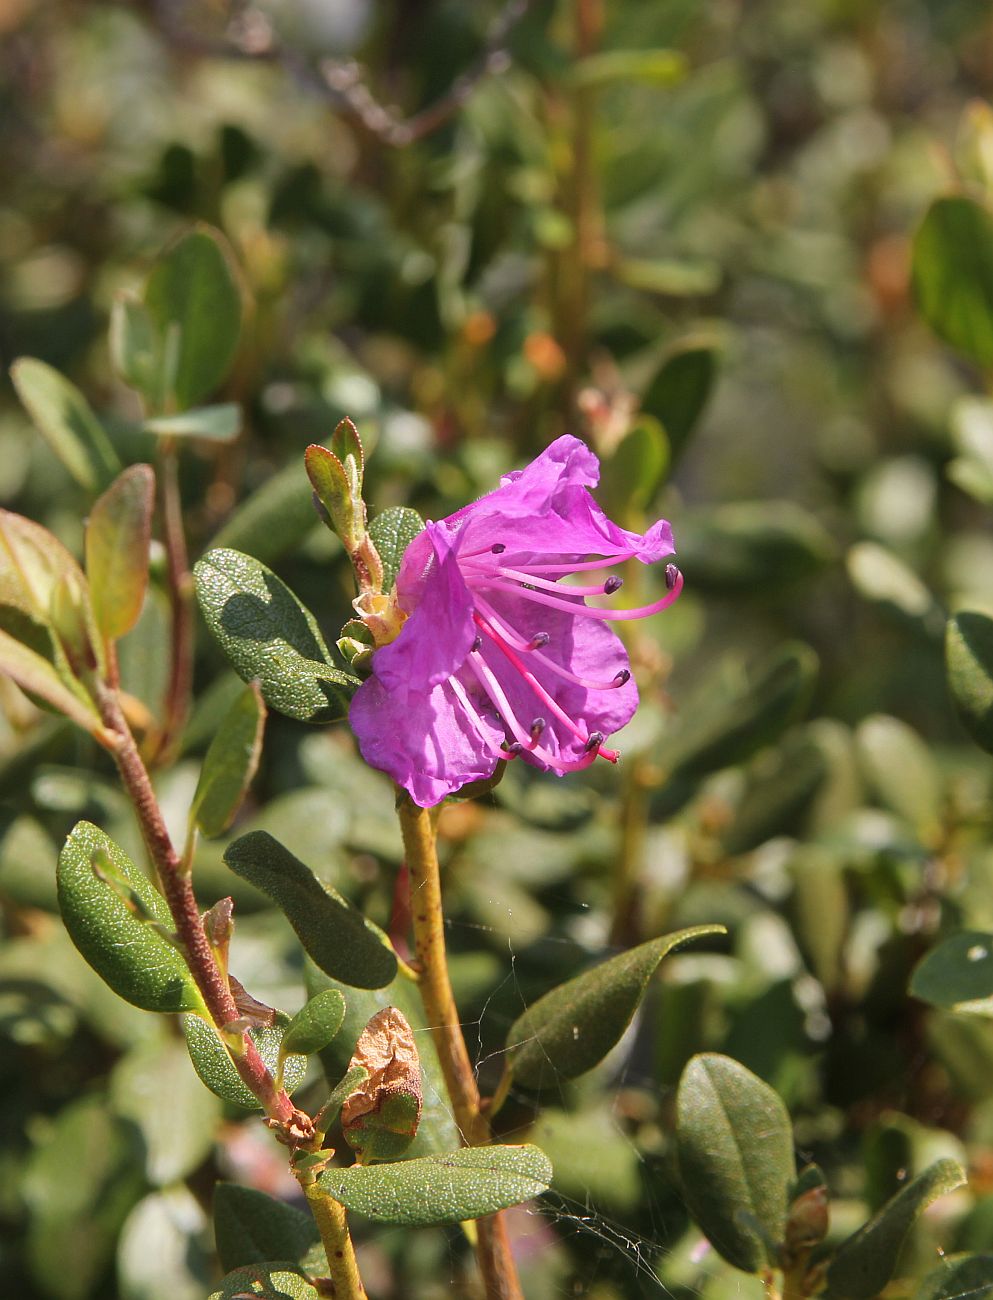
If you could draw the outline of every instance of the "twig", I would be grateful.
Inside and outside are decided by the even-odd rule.
[[[407,118],[395,106],[383,104],[369,88],[366,69],[352,59],[322,59],[314,66],[278,43],[265,15],[247,5],[239,5],[228,26],[224,39],[202,35],[187,28],[175,0],[156,0],[153,6],[159,29],[176,47],[205,56],[278,63],[305,86],[325,97],[384,144],[401,149],[435,132],[461,109],[484,78],[505,72],[512,62],[505,44],[530,7],[531,0],[509,0],[490,25],[483,49],[471,66],[434,102]]]
[[[240,1019],[236,1003],[207,938],[188,874],[183,868],[165,825],[151,782],[123,713],[117,692],[101,682],[96,688],[98,708],[110,740],[108,744],[137,817],[190,970],[215,1025],[220,1029]],[[240,1049],[231,1054],[239,1076],[257,1099],[271,1121],[291,1143],[305,1143],[314,1135],[311,1120],[295,1108],[284,1090],[278,1088],[247,1031],[241,1037]]]

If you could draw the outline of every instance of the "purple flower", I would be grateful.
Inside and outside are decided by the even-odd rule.
[[[590,585],[564,585],[559,579],[633,558],[649,564],[673,553],[671,526],[660,520],[642,537],[612,524],[589,493],[600,477],[597,459],[579,439],[563,435],[527,468],[507,475],[495,491],[425,530],[407,548],[397,580],[397,601],[407,617],[397,638],[373,654],[373,673],[351,701],[350,721],[366,761],[392,776],[420,806],[432,806],[467,783],[490,777],[500,759],[519,757],[537,767],[561,774],[588,766],[599,756],[616,763],[618,753],[605,747],[605,738],[629,722],[639,702],[625,648],[606,623],[651,615],[673,603],[683,582],[674,564],[665,567],[666,594],[652,605],[628,610],[587,606],[586,596],[612,595],[622,584],[618,576]]]

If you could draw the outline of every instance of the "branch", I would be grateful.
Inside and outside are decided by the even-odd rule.
[[[401,148],[427,137],[448,121],[464,106],[482,79],[506,72],[512,61],[506,46],[511,34],[527,12],[532,0],[508,0],[489,28],[483,50],[471,66],[453,82],[448,91],[419,112],[405,117],[397,107],[383,104],[369,88],[366,69],[352,59],[321,59],[315,66],[279,44],[266,17],[248,4],[237,4],[222,37],[200,34],[185,25],[182,0],[154,0],[153,8],[159,30],[174,46],[202,56],[278,63],[299,82],[326,98],[329,102],[387,146]]]

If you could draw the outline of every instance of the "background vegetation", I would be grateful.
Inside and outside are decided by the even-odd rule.
[[[527,1294],[725,1299],[762,1286],[701,1247],[673,1172],[674,1087],[693,1052],[723,1051],[772,1085],[790,1108],[799,1156],[824,1168],[838,1239],[939,1156],[962,1160],[971,1178],[915,1227],[887,1296],[911,1296],[945,1251],[993,1252],[993,1032],[987,1019],[931,1007],[907,994],[914,966],[946,934],[993,931],[990,762],[955,718],[942,657],[948,611],[993,609],[988,299],[983,213],[993,162],[986,108],[993,80],[993,21],[981,0],[709,0],[536,0],[531,4],[283,0],[247,6],[0,2],[0,352],[46,360],[83,389],[125,462],[155,457],[137,402],[111,368],[107,325],[115,293],[140,287],[160,251],[195,222],[210,222],[230,243],[248,306],[234,367],[216,398],[240,406],[238,439],[184,443],[180,474],[193,555],[220,540],[270,563],[317,613],[331,642],[349,613],[352,580],[342,551],[314,517],[301,454],[350,414],[370,451],[365,490],[373,511],[408,503],[431,519],[452,512],[566,429],[586,437],[606,462],[603,502],[631,526],[670,517],[687,586],[673,611],[639,628],[631,645],[646,704],[620,743],[623,765],[559,781],[512,769],[490,799],[451,806],[442,821],[454,979],[485,1084],[493,1087],[507,1026],[541,993],[598,957],[680,926],[720,921],[730,934],[669,960],[624,1043],[596,1071],[555,1091],[535,1128],[531,1095],[514,1093],[498,1119],[504,1138],[538,1141],[556,1165],[554,1194],[514,1214]],[[0,1272],[22,1297],[198,1297],[215,1277],[208,1203],[218,1175],[287,1197],[296,1189],[270,1136],[201,1089],[169,1027],[118,1002],[81,961],[58,920],[53,866],[68,829],[87,816],[140,856],[132,815],[97,749],[0,680]],[[386,926],[401,856],[388,783],[362,766],[344,727],[313,728],[272,716],[261,771],[236,830],[267,828]],[[0,502],[50,527],[78,555],[90,497],[59,463],[7,386],[0,411]],[[292,933],[263,896],[226,871],[219,840],[202,845],[195,870],[203,902],[234,892],[239,914],[235,966],[255,995],[294,1011],[305,997]],[[369,1294],[424,1299],[468,1287],[468,1255],[457,1231],[358,1234]],[[156,775],[163,806],[184,815],[230,670],[200,625],[194,714],[177,761]],[[165,597],[154,591],[121,659],[128,689],[142,701],[160,700],[168,671]],[[917,246],[916,286],[931,331],[911,298],[912,239],[933,200],[956,189],[975,202]]]

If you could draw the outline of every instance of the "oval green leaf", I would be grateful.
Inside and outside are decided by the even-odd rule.
[[[795,1176],[792,1131],[788,1114],[779,1096],[765,1083],[730,1057],[707,1053],[692,1058],[682,1076],[677,1095],[677,1154],[683,1192],[690,1214],[717,1251],[730,1263],[745,1272],[756,1272],[776,1264],[772,1247],[782,1240],[786,1225],[788,1198]]]
[[[917,1217],[935,1200],[966,1183],[965,1172],[956,1160],[945,1158],[932,1165],[888,1201],[877,1214],[856,1233],[841,1244],[829,1265],[827,1276],[827,1297],[831,1300],[873,1300],[892,1278],[904,1240]]]
[[[321,970],[345,984],[363,988],[381,988],[397,975],[396,959],[383,933],[270,835],[262,830],[239,837],[224,852],[225,863],[239,876],[263,891],[282,909],[308,954]]]
[[[320,1300],[318,1291],[303,1275],[292,1261],[275,1261],[255,1264],[232,1271],[223,1278],[217,1288],[211,1291],[208,1300],[248,1300],[252,1297],[258,1297],[262,1300]]]
[[[864,774],[880,802],[907,822],[925,842],[933,840],[941,833],[942,811],[942,781],[929,747],[916,731],[899,719],[878,713],[867,718],[857,728],[856,743]]]
[[[236,403],[223,403],[183,411],[178,414],[147,419],[143,426],[145,430],[161,437],[199,438],[215,442],[231,442],[241,433],[242,417],[241,407]]]
[[[207,1088],[223,1100],[250,1110],[260,1110],[260,1104],[241,1079],[228,1051],[213,1024],[199,1014],[185,1015],[182,1022],[188,1050],[196,1073]],[[248,1031],[269,1071],[274,1077],[277,1073],[282,1039],[290,1017],[277,1012],[277,1023],[271,1026],[253,1027]],[[307,1057],[290,1055],[285,1058],[282,1083],[285,1090],[289,1095],[300,1085],[306,1072]]]
[[[950,691],[960,718],[974,740],[987,752],[993,753],[993,618],[975,611],[961,611],[948,621],[945,646],[947,672]]]
[[[223,718],[205,756],[191,809],[191,817],[203,834],[209,837],[219,835],[231,825],[258,767],[266,716],[265,706],[258,686],[253,681],[241,691]]]
[[[150,465],[136,464],[123,471],[93,505],[87,524],[85,540],[86,568],[95,620],[100,631],[111,641],[117,640],[132,629],[140,616],[147,588],[152,516],[154,510],[155,476]]]
[[[226,1272],[275,1259],[301,1262],[310,1249],[319,1242],[319,1232],[312,1216],[261,1191],[231,1183],[221,1182],[215,1185],[213,1199],[213,1217],[217,1252],[221,1266]]]
[[[938,336],[984,367],[993,364],[993,219],[982,205],[965,196],[949,196],[937,199],[929,209],[914,239],[912,258],[912,280],[915,297],[922,315]]]
[[[4,631],[0,629],[0,669],[22,689],[46,704],[92,734],[100,730],[100,719],[95,707],[86,697],[82,687],[73,688],[48,659],[20,642]]]
[[[663,958],[676,947],[698,938],[725,933],[724,926],[697,926],[649,941],[608,960],[546,993],[516,1020],[508,1033],[508,1066],[515,1083],[537,1089],[581,1074],[595,1066],[620,1039],[643,997],[649,980]]]
[[[350,698],[361,682],[335,666],[314,617],[280,579],[258,561],[235,550],[214,549],[198,562],[194,572],[197,595],[205,620],[237,673],[246,681],[258,680],[265,702],[275,710],[302,721],[317,723],[345,718]]]
[[[87,491],[95,493],[103,489],[120,469],[120,462],[102,426],[79,389],[52,367],[37,359],[25,357],[15,361],[10,370],[12,381],[20,399],[38,430],[71,475]]]
[[[219,386],[231,368],[238,345],[242,314],[241,293],[229,252],[219,233],[204,225],[184,236],[160,257],[149,276],[144,293],[144,304],[157,333],[159,398],[154,404],[160,408],[167,406],[170,398],[178,410],[189,409]]]
[[[109,837],[89,822],[77,823],[60,853],[57,870],[59,906],[70,937],[88,963],[121,998],[143,1009],[162,1012],[204,1011],[203,1002],[187,966],[178,950],[125,902],[122,893],[132,891],[146,915],[171,930],[172,922],[167,905],[153,884]],[[117,887],[95,874],[94,857],[102,874],[111,869]]]
[[[735,502],[694,512],[683,521],[679,534],[679,562],[688,582],[696,589],[751,597],[793,587],[815,576],[838,557],[837,544],[815,515],[789,500]]]
[[[975,931],[962,931],[942,941],[923,958],[912,975],[909,991],[915,997],[945,1010],[993,1017],[993,934]]]
[[[925,1278],[915,1296],[915,1300],[993,1300],[993,1254],[964,1254],[944,1257],[941,1264]]]
[[[702,693],[699,708],[687,707],[669,743],[669,760],[673,775],[699,777],[743,761],[776,738],[805,711],[813,691],[819,662],[813,650],[801,643],[787,643],[745,677],[743,673],[735,686],[723,688],[718,684]]]
[[[682,452],[702,414],[715,383],[719,350],[717,343],[706,343],[688,340],[666,356],[642,396],[641,409],[658,420],[666,432],[673,460]]]
[[[383,566],[383,590],[388,593],[394,585],[406,548],[415,537],[424,530],[424,522],[418,512],[408,507],[394,507],[384,511],[375,517],[369,525],[368,532],[380,556]]]
[[[329,1169],[320,1176],[320,1184],[328,1194],[347,1208],[377,1222],[413,1226],[456,1223],[485,1216],[536,1197],[547,1190],[552,1176],[551,1162],[534,1145],[512,1146],[492,1145],[388,1164]]]
[[[282,1049],[284,1053],[314,1054],[324,1049],[338,1033],[344,1021],[346,1004],[342,993],[336,989],[328,989],[314,995],[291,1020],[284,1035]]]

